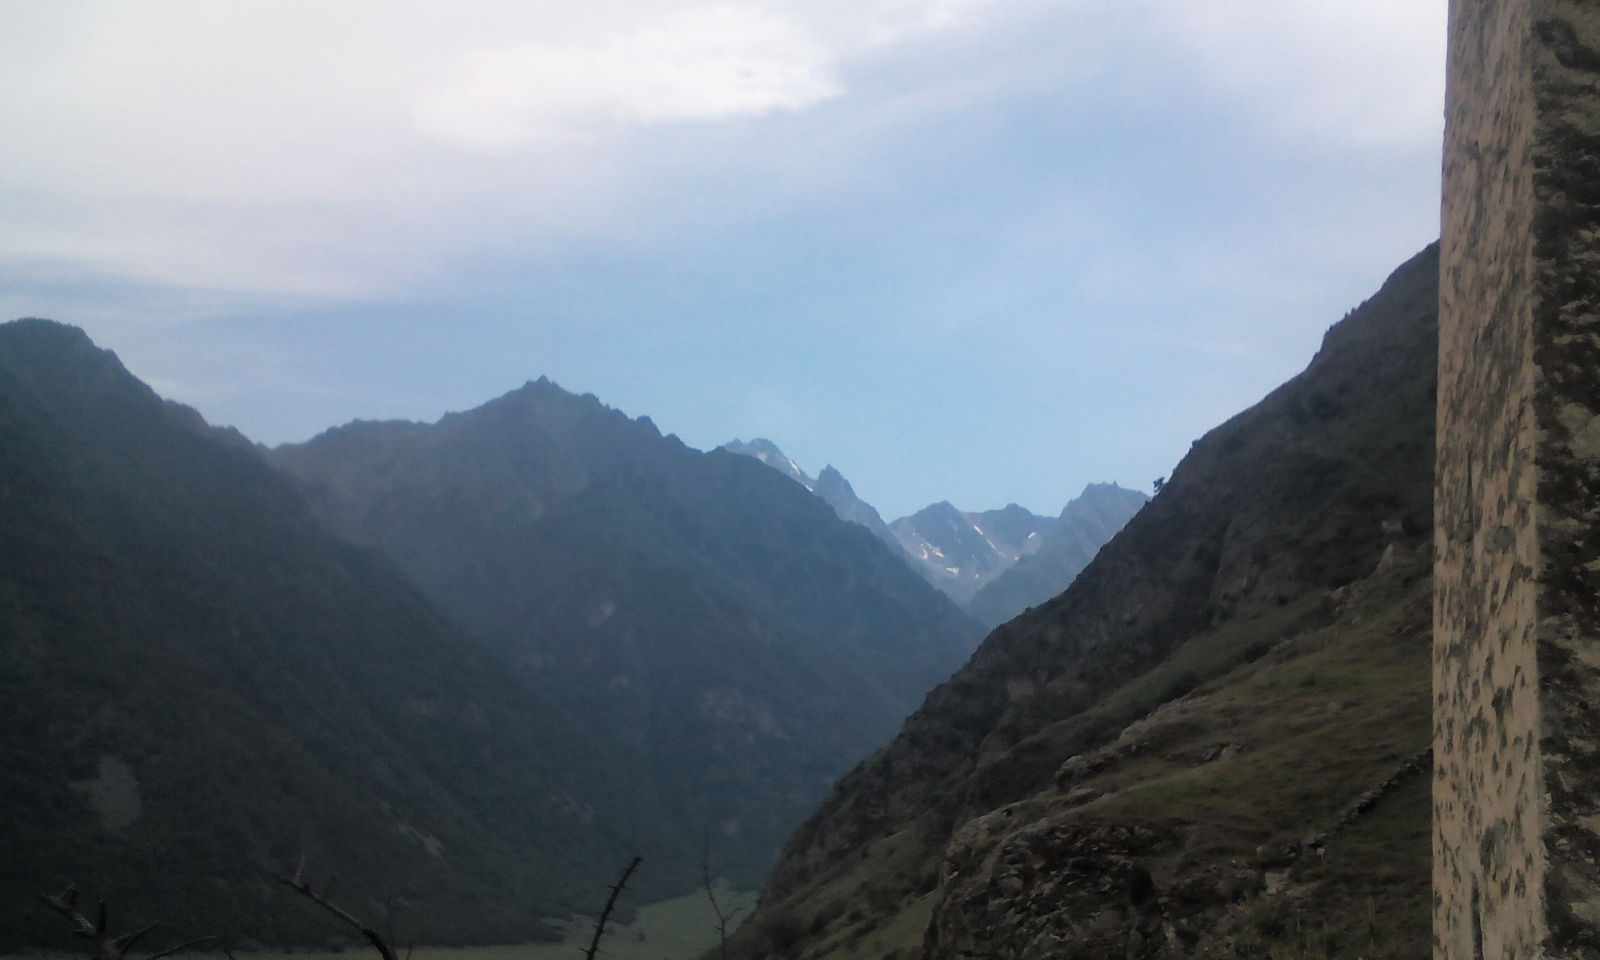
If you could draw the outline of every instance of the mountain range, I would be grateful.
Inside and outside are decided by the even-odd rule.
[[[978,628],[861,528],[838,520],[824,503],[746,457],[692,450],[643,418],[636,420],[543,379],[472,410],[433,423],[355,423],[271,452],[268,460],[296,481],[314,516],[342,537],[377,550],[409,576],[445,614],[502,655],[513,674],[601,743],[602,755],[629,784],[635,805],[658,811],[659,835],[715,833],[720,870],[739,882],[757,883],[784,836],[844,769],[886,738],[929,689],[961,664],[979,639]]]
[[[303,860],[364,909],[392,901],[419,942],[509,942],[548,934],[547,919],[585,907],[632,852],[658,867],[640,880],[646,898],[694,886],[707,847],[720,873],[748,883],[777,855],[757,911],[728,944],[727,956],[817,960],[1247,956],[1421,956],[1429,952],[1430,533],[1438,249],[1430,246],[1329,332],[1306,371],[1198,440],[1154,498],[1094,485],[1048,523],[1018,508],[971,515],[938,503],[914,529],[949,561],[972,531],[1013,564],[973,591],[970,602],[1026,604],[975,646],[981,629],[865,523],[841,519],[844,483],[809,479],[775,448],[704,453],[545,379],[437,423],[355,423],[270,451],[157,396],[75,329],[37,319],[0,325],[0,688],[12,717],[0,729],[1,896],[16,904],[74,881],[131,915],[203,924],[237,944],[337,942],[337,932],[274,889],[265,874]],[[1053,597],[1046,530],[1073,525],[1091,538],[1121,527]],[[3,946],[40,942],[38,917],[0,917]]]
[[[785,836],[839,775],[880,741],[973,649],[979,629],[879,542],[788,481],[744,457],[693,451],[653,427],[541,381],[437,424],[356,423],[272,452],[157,396],[74,327],[30,319],[0,326],[0,687],[9,721],[1,727],[0,899],[19,905],[74,883],[124,916],[197,924],[235,944],[338,942],[343,932],[272,884],[269,873],[302,863],[365,913],[393,901],[402,935],[427,943],[516,942],[551,934],[548,919],[595,907],[630,854],[646,856],[635,890],[647,902],[697,886],[702,860],[737,884],[756,884]],[[53,943],[58,924],[12,910],[0,922],[2,944]]]
[[[1148,499],[1143,494],[1111,484],[1090,484],[1055,517],[1041,517],[1015,504],[980,512],[962,512],[946,500],[885,525],[875,508],[858,497],[846,479],[830,464],[814,480],[769,439],[757,438],[747,442],[734,440],[719,449],[755,458],[825,500],[840,518],[863,526],[905,558],[911,566],[988,629],[1061,592],[1096,553]]]
[[[736,439],[718,448],[727,452],[754,458],[793,480],[828,504],[840,519],[857,524],[865,528],[899,556],[904,546],[882,519],[875,508],[857,496],[853,488],[840,472],[831,465],[826,465],[816,479],[809,476],[771,441],[764,438],[755,438],[747,443]]]
[[[1102,548],[1148,502],[1145,494],[1108,483],[1088,484],[1079,496],[1068,502],[1057,517],[1032,534],[1016,561],[982,583],[963,608],[986,627],[998,626],[1030,608],[1048,601],[1066,589]],[[983,529],[993,529],[996,525],[991,523]]]
[[[409,935],[440,942],[535,937],[549,932],[543,920],[586,905],[584,892],[601,888],[639,826],[624,802],[625,785],[582,759],[594,751],[586,734],[507,675],[497,654],[440,615],[408,580],[374,554],[346,543],[313,520],[301,496],[237,433],[209,428],[193,410],[162,400],[76,329],[41,320],[0,324],[0,674],[6,722],[0,725],[0,853],[7,867],[0,875],[0,937],[9,948],[57,933],[22,907],[71,884],[111,902],[120,918],[160,919],[241,942],[324,942],[327,924],[272,888],[268,873],[304,862],[315,877],[339,876],[343,894],[362,904],[397,897]]]

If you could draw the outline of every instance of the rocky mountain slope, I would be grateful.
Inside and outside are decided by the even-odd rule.
[[[654,427],[542,380],[439,423],[354,423],[271,453],[329,528],[392,559],[450,617],[500,653],[514,676],[599,740],[597,757],[628,787],[628,803],[656,826],[652,842],[711,834],[716,871],[746,884],[759,881],[785,837],[841,773],[889,736],[928,691],[967,659],[979,628],[860,526],[838,520],[828,505],[749,457],[694,451]],[[655,866],[694,879],[699,849],[669,843]]]
[[[723,445],[720,449],[731,453],[752,457],[787,476],[829,504],[840,519],[857,524],[865,528],[899,556],[902,550],[901,544],[873,507],[858,496],[846,478],[830,464],[825,466],[816,478],[811,477],[771,441],[764,438],[756,438],[748,443],[737,439]]]
[[[1025,550],[1016,562],[982,585],[964,608],[984,626],[992,628],[1061,593],[1105,545],[1149,499],[1144,494],[1109,483],[1088,485],[1078,497],[1068,502],[1054,522],[1035,535],[1031,551]]]
[[[749,957],[955,957],[1424,956],[1428,953],[1429,535],[1438,257],[1431,247],[1398,269],[1378,294],[1330,330],[1308,370],[1197,442],[1164,488],[1059,596],[993,631],[964,669],[930,695],[893,741],[849,774],[788,843],[755,919],[740,931],[737,954]]]
[[[36,905],[37,894],[77,884],[87,898],[107,898],[119,927],[166,919],[168,936],[214,934],[233,942],[322,942],[337,929],[272,883],[268,870],[291,870],[303,855],[310,878],[339,878],[338,897],[374,920],[373,904],[396,898],[396,930],[426,942],[519,941],[543,932],[542,918],[591,907],[645,825],[627,808],[625,785],[589,759],[598,751],[587,735],[506,675],[501,657],[447,622],[403,577],[371,553],[348,545],[316,524],[299,495],[236,433],[211,429],[193,410],[163,401],[75,328],[28,319],[0,325],[0,776],[0,949],[67,938],[65,924]]]

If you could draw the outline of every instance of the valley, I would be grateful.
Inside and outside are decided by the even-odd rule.
[[[614,925],[603,940],[604,955],[619,960],[691,960],[718,946],[716,915],[702,890],[638,907],[630,922]],[[560,938],[554,941],[484,946],[441,947],[422,944],[406,950],[414,960],[571,960],[582,955],[592,936],[592,919],[584,915],[548,920]],[[252,960],[348,960],[355,949],[341,946],[339,950],[319,950],[316,946],[283,953],[269,949],[233,950],[236,956],[242,952]],[[721,880],[714,887],[721,909],[746,915],[755,904],[756,892],[732,890]],[[2,960],[63,960],[76,954],[32,951],[20,954],[0,954]],[[212,952],[203,947],[183,954],[193,960],[225,960],[227,954]]]
[[[978,0],[610,0],[604,3],[120,2],[0,5],[0,113],[11,131],[0,178],[0,929],[0,960],[1390,960],[1600,956],[1600,723],[1599,611],[1600,341],[1592,232],[1600,138],[1587,116],[1600,79],[1600,16],[1563,3],[991,3]]]
[[[13,782],[0,801],[13,868],[0,893],[15,903],[80,882],[134,916],[207,916],[237,943],[304,943],[341,934],[274,891],[269,876],[302,859],[359,903],[398,898],[417,917],[423,943],[517,942],[561,934],[545,917],[582,908],[631,852],[646,856],[636,903],[665,902],[697,887],[702,854],[739,889],[759,886],[783,841],[838,777],[881,742],[976,646],[982,630],[890,546],[801,486],[745,456],[695,451],[653,427],[543,380],[437,423],[356,422],[299,445],[266,450],[157,395],[71,326],[26,319],[0,326],[0,445],[5,475],[0,591],[5,698],[17,706],[1,742]],[[20,915],[0,930],[5,946],[51,945],[61,932]],[[159,881],[146,878],[153,857],[168,865]],[[849,490],[830,468],[821,488]]]
[[[845,777],[789,843],[763,894],[761,910],[739,934],[740,957],[949,957],[1424,956],[1428,951],[1429,876],[1428,803],[1431,464],[1438,249],[1430,248],[1396,271],[1379,293],[1331,329],[1306,372],[1196,442],[1166,485],[1061,596],[991,632],[967,666],[934,691],[893,741]]]
[[[731,942],[736,956],[826,958],[969,955],[1170,957],[1263,949],[1291,934],[1322,955],[1414,955],[1425,903],[1429,468],[1435,250],[1431,248],[1397,271],[1379,294],[1331,330],[1307,372],[1201,439],[1153,501],[1111,485],[1093,486],[1050,523],[1019,508],[967,515],[944,503],[874,532],[872,508],[812,495],[820,486],[768,441],[708,454],[545,380],[435,423],[350,423],[300,445],[264,450],[157,396],[71,328],[36,320],[0,326],[0,408],[8,457],[5,542],[21,546],[1,570],[8,701],[24,706],[3,741],[10,769],[26,773],[4,797],[15,871],[0,893],[14,901],[87,877],[130,914],[207,917],[240,944],[339,942],[341,934],[264,884],[264,874],[302,856],[359,902],[400,896],[423,944],[560,941],[569,925],[538,919],[582,910],[630,852],[647,855],[621,935],[670,950],[662,919],[691,909],[703,858],[741,890],[765,883],[759,907]],[[918,568],[909,545],[950,554],[973,535],[1013,560],[984,590],[1043,556],[1070,523],[1111,540],[1061,591],[979,640],[979,628]],[[20,919],[8,943],[49,945],[35,919]],[[151,883],[145,866],[158,848],[175,869]]]

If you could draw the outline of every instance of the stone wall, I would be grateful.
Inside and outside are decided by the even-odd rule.
[[[1435,579],[1435,954],[1441,958],[1600,957],[1600,633],[1600,281],[1600,5],[1562,0],[1452,0],[1443,218]]]

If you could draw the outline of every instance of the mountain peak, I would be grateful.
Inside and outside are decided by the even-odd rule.
[[[1076,512],[1087,510],[1098,510],[1110,507],[1120,510],[1131,504],[1135,509],[1149,499],[1147,495],[1140,491],[1122,487],[1114,482],[1088,483],[1079,495],[1064,506],[1059,516],[1063,520],[1069,519]]]
[[[942,500],[925,507],[913,514],[909,519],[916,520],[940,520],[952,522],[963,522],[963,513],[948,500]],[[896,525],[903,521],[895,521]]]
[[[1127,492],[1136,492],[1129,489],[1121,487],[1120,484],[1114,481],[1107,482],[1090,482],[1086,484],[1079,496],[1081,497],[1097,493],[1118,491]]]
[[[736,439],[718,448],[731,453],[752,457],[796,481],[828,504],[840,519],[864,527],[902,559],[916,565],[909,555],[905,554],[903,544],[884,522],[874,507],[859,498],[846,478],[832,464],[826,465],[816,479],[809,477],[773,443],[765,438],[757,437],[747,443]]]
[[[22,317],[0,324],[0,335],[14,336],[19,335],[46,336],[56,336],[93,348],[94,344],[81,328],[54,320],[40,317]]]
[[[26,318],[0,324],[0,379],[7,379],[15,393],[31,395],[58,417],[68,412],[88,418],[93,429],[103,434],[126,432],[129,421],[162,416],[169,406],[178,410],[188,409],[163,399],[126,369],[114,352],[98,347],[81,328],[43,318]],[[116,423],[105,420],[98,412],[109,399],[122,408]],[[200,418],[184,416],[192,426]]]
[[[846,489],[851,489],[849,482],[833,465],[829,464],[822,469],[817,478],[819,486],[824,483],[838,484],[843,486]]]
[[[14,353],[26,351],[33,359],[59,363],[77,355],[82,361],[101,362],[110,357],[120,369],[120,361],[115,361],[115,354],[94,344],[85,331],[76,326],[44,318],[28,317],[0,323],[0,341],[8,345],[7,351]]]
[[[735,439],[723,445],[723,449],[727,449],[733,452],[755,456],[765,454],[782,457],[782,452],[773,441],[764,437],[755,437],[747,442]]]
[[[747,443],[736,439],[722,445],[719,449],[739,455],[752,457],[783,474],[809,490],[815,492],[817,484],[815,480],[808,475],[773,442],[763,437],[756,437]]]
[[[523,385],[507,392],[496,399],[509,399],[514,398],[531,400],[549,398],[591,399],[599,402],[590,394],[579,395],[566,390],[547,376],[541,375],[538,379],[525,381]]]

